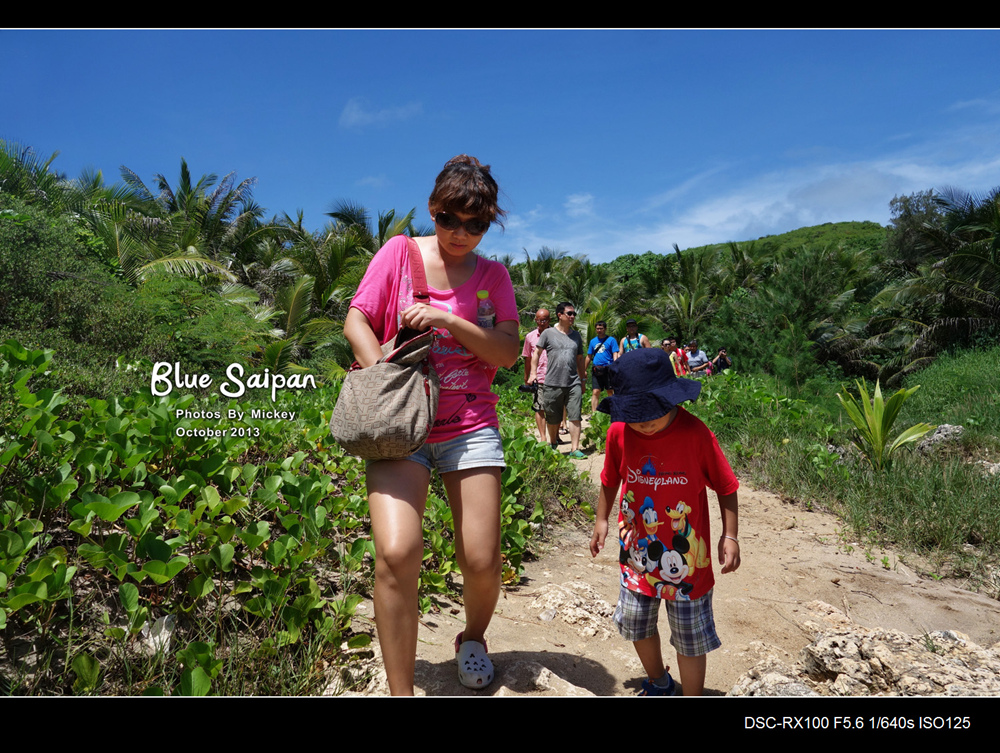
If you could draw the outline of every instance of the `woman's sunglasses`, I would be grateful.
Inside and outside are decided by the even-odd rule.
[[[479,219],[471,219],[464,222],[454,215],[444,212],[439,212],[434,217],[434,222],[447,231],[454,231],[463,226],[467,233],[474,236],[482,236],[489,228],[490,222]]]

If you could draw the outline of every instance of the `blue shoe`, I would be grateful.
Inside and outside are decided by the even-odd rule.
[[[573,452],[568,453],[568,457],[574,459],[583,459],[587,457],[582,451],[578,450],[571,451]]]
[[[655,684],[651,681],[647,679],[642,681],[642,688],[637,696],[672,696],[676,695],[676,685],[672,677],[668,674],[670,682],[667,687],[662,687]]]

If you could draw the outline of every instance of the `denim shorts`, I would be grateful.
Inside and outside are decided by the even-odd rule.
[[[716,631],[712,606],[712,590],[700,598],[690,601],[676,601],[647,596],[622,587],[613,619],[624,639],[633,642],[646,639],[658,633],[657,625],[660,601],[664,602],[671,631],[670,643],[681,656],[700,656],[718,648],[722,645]]]
[[[487,427],[439,443],[427,443],[406,459],[421,464],[430,471],[436,468],[441,473],[485,467],[505,467],[501,438],[498,429],[494,427]]]

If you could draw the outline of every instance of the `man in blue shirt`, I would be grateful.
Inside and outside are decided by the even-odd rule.
[[[606,390],[610,396],[614,391],[610,388],[608,366],[619,358],[619,349],[616,339],[607,335],[606,321],[598,321],[595,326],[597,336],[590,341],[586,364],[587,368],[593,363],[592,376],[592,386],[591,409],[592,413],[596,412],[601,391]]]

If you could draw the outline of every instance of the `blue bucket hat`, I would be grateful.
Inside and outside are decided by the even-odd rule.
[[[605,397],[598,406],[598,411],[610,414],[612,422],[641,423],[658,419],[670,412],[679,403],[697,398],[702,388],[701,381],[676,377],[667,353],[659,348],[642,348],[624,354],[609,366],[609,385],[615,394]]]

